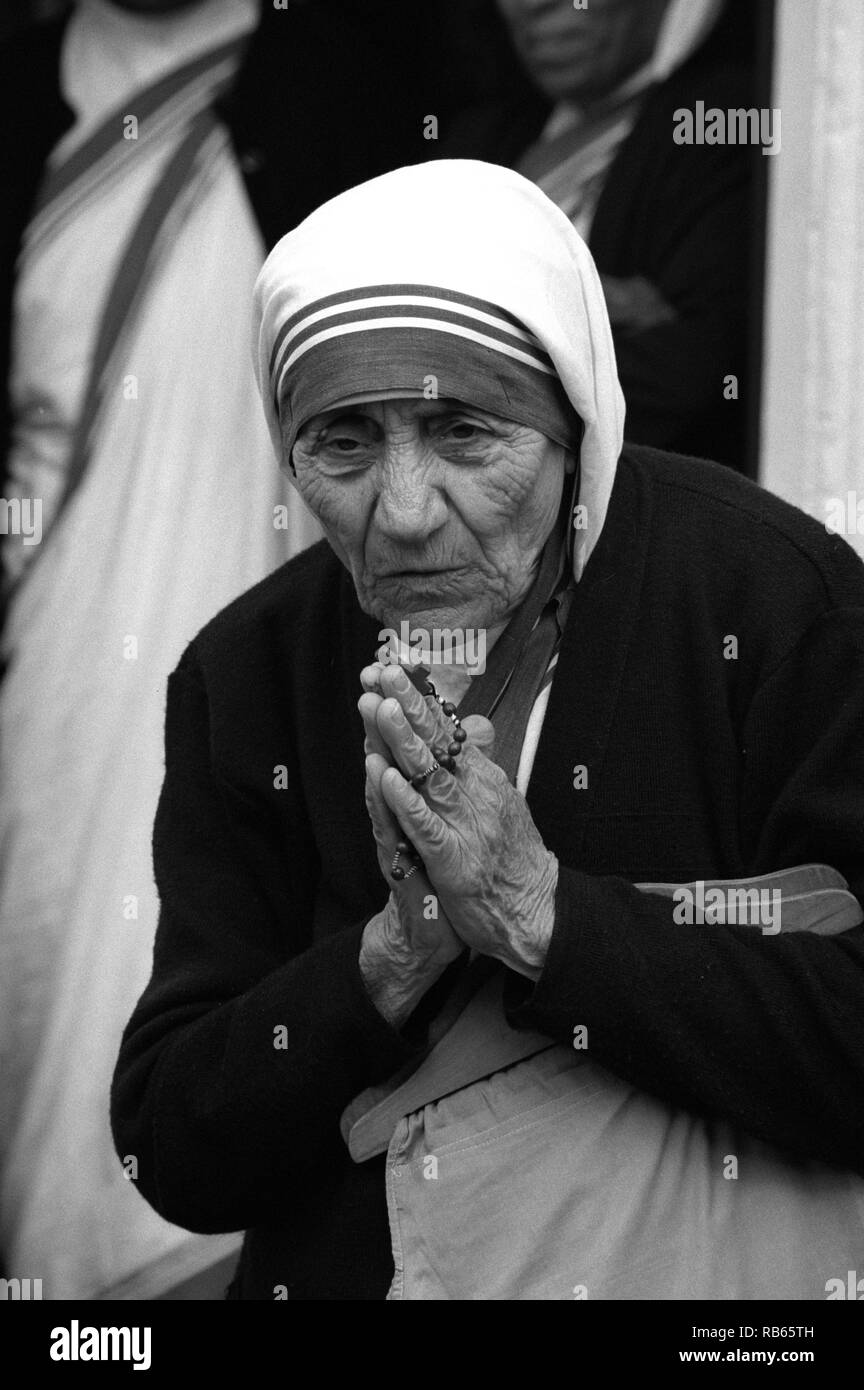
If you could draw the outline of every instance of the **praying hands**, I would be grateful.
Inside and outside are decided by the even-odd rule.
[[[454,724],[435,701],[420,694],[400,666],[375,663],[361,673],[364,692],[359,702],[366,738],[366,802],[378,849],[379,866],[393,886],[387,907],[368,924],[361,952],[361,971],[376,1005],[393,1022],[402,1021],[445,967],[465,946],[495,958],[533,980],[541,971],[553,925],[558,866],[556,858],[544,846],[523,797],[481,747],[490,747],[495,732],[483,716],[467,716],[464,726],[466,736],[449,770],[432,749],[444,752],[454,745]]]

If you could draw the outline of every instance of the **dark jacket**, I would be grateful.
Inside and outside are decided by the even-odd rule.
[[[864,569],[848,546],[793,508],[719,466],[626,446],[602,537],[576,589],[527,796],[535,822],[561,866],[555,927],[544,972],[510,1017],[569,1044],[575,1020],[588,1027],[594,1061],[685,1110],[726,1118],[781,1149],[864,1171],[864,927],[837,936],[763,935],[746,926],[677,926],[667,899],[641,893],[631,884],[750,876],[809,861],[832,864],[864,901]],[[152,978],[125,1033],[112,1093],[117,1152],[137,1155],[140,1191],[167,1219],[200,1231],[247,1230],[238,1296],[268,1300],[282,1284],[294,1299],[384,1299],[392,1272],[381,1159],[355,1167],[339,1135],[339,1114],[357,1092],[394,1072],[414,1052],[417,1036],[386,1025],[364,992],[357,961],[363,925],[387,900],[366,813],[358,676],[376,648],[379,624],[361,615],[348,575],[322,542],[223,610],[190,645],[169,683],[165,778],[154,834],[155,869],[162,904]],[[575,766],[588,768],[588,788],[574,789]]]

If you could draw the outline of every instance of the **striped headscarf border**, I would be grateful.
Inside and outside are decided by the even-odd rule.
[[[291,454],[298,431],[309,419],[349,396],[365,392],[407,389],[419,392],[422,384],[434,374],[437,397],[457,400],[534,428],[576,451],[582,430],[545,347],[514,315],[489,302],[432,285],[396,284],[360,287],[314,300],[289,318],[279,329],[270,356],[270,380],[273,406],[282,421],[286,461],[293,467]]]
[[[277,404],[282,377],[307,350],[328,339],[352,332],[404,327],[443,331],[475,341],[549,375],[556,375],[551,358],[541,343],[511,313],[485,301],[436,286],[414,285],[377,285],[332,294],[303,307],[283,325],[274,343],[270,363],[271,386]]]

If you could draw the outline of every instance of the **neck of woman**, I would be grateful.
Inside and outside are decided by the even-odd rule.
[[[473,652],[473,661],[431,660],[426,662],[430,680],[434,685],[438,694],[455,704],[459,704],[465,695],[472,679],[483,673],[486,658],[507,625],[506,621],[484,631],[485,645]]]

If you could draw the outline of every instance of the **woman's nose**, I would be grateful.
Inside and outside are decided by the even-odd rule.
[[[416,542],[435,531],[446,520],[447,506],[419,442],[411,442],[387,449],[381,473],[381,483],[376,506],[376,519],[381,531],[391,539]]]

